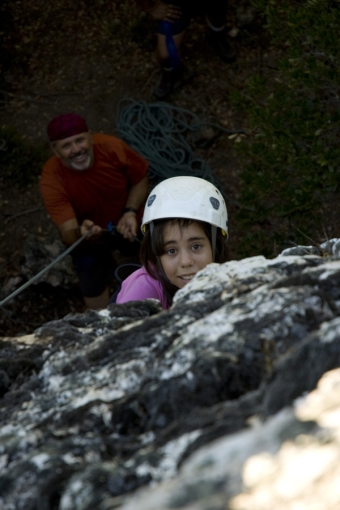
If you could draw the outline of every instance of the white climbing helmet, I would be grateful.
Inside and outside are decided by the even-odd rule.
[[[219,190],[211,183],[201,178],[188,176],[179,176],[164,180],[155,187],[149,195],[145,205],[144,214],[141,227],[142,232],[146,233],[146,225],[158,219],[175,218],[183,218],[206,222],[216,227],[221,228],[223,235],[228,236],[228,215],[226,205],[223,197]]]

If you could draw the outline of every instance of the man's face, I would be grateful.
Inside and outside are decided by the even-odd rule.
[[[52,144],[52,148],[57,157],[61,160],[62,164],[68,168],[78,171],[83,171],[89,169],[93,164],[94,158],[92,138],[89,132],[85,132],[60,140],[56,141]]]

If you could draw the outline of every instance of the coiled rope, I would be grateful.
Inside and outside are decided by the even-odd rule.
[[[207,125],[229,134],[244,133],[244,130],[228,130],[215,123],[207,122],[201,122],[197,115],[190,111],[164,102],[148,103],[144,101],[137,101],[129,98],[123,100],[118,104],[117,123],[119,135],[123,140],[145,158],[149,163],[149,177],[160,181],[172,177],[185,175],[200,177],[220,187],[218,179],[212,174],[212,170],[204,160],[195,154],[186,139],[187,133],[198,131],[203,125]]]

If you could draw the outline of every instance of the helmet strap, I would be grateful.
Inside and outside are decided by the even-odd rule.
[[[150,232],[151,238],[152,236],[154,227],[154,223],[152,220],[149,224]]]
[[[212,259],[214,263],[215,261],[216,243],[217,229],[217,227],[213,225],[211,225],[211,241],[212,255]]]

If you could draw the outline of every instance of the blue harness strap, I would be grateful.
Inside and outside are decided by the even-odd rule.
[[[162,27],[162,31],[165,35],[166,41],[166,45],[169,56],[169,60],[171,65],[173,69],[177,69],[180,64],[180,58],[179,53],[173,38],[172,27],[172,23],[166,21],[162,21],[161,23]]]

